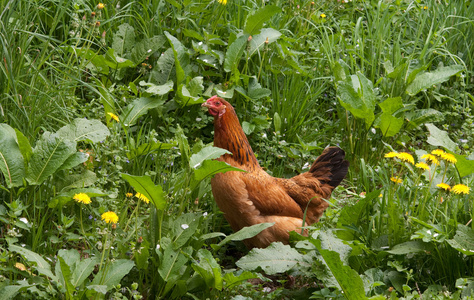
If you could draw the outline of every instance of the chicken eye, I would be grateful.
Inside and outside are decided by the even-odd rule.
[[[217,106],[221,104],[218,100],[216,103]]]

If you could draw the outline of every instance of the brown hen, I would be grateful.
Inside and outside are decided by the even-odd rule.
[[[214,95],[202,104],[214,118],[214,146],[229,150],[232,154],[224,155],[217,159],[248,172],[231,171],[226,173],[217,174],[211,181],[212,190],[216,203],[233,229],[237,231],[244,227],[267,222],[272,222],[276,224],[254,237],[244,241],[247,247],[267,247],[270,243],[278,241],[288,243],[290,231],[302,230],[304,213],[306,209],[305,226],[317,222],[329,204],[323,199],[329,199],[334,188],[340,183],[347,173],[349,163],[344,159],[345,155],[344,151],[337,147],[328,147],[323,152],[314,162],[309,171],[288,179],[272,177],[261,168],[242,128],[234,109],[228,102]]]

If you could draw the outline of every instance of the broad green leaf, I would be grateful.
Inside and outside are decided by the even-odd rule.
[[[236,276],[233,272],[226,273],[223,278],[224,282],[225,282],[225,286],[227,289],[231,289],[231,288],[236,286],[241,283],[250,279],[258,278],[258,276],[254,273],[247,271],[243,271],[240,275]]]
[[[314,244],[324,260],[329,269],[337,281],[345,296],[347,300],[367,299],[365,295],[364,286],[363,282],[357,272],[348,266],[343,264],[340,257],[339,253],[329,250],[322,248],[321,241],[317,240],[311,239],[312,243]]]
[[[201,164],[203,165],[194,171],[194,175],[193,177],[194,181],[192,184],[192,189],[201,181],[218,173],[224,173],[230,171],[236,171],[245,172],[244,170],[234,167],[226,163],[221,161],[211,160],[206,160]]]
[[[178,276],[178,272],[183,265],[188,262],[188,258],[179,250],[175,250],[171,247],[167,247],[164,252],[160,264],[158,268],[158,272],[163,280],[166,282],[170,280],[170,278]]]
[[[56,134],[52,134],[48,132],[45,132],[33,150],[27,173],[27,179],[30,184],[35,185],[41,184],[43,182],[51,175],[55,173],[64,162],[72,155],[76,152],[76,142],[61,137]]]
[[[118,285],[124,276],[128,274],[133,267],[134,266],[134,262],[130,260],[126,259],[119,259],[114,261],[113,261],[108,264],[103,266],[101,270],[96,274],[93,281],[92,280],[92,285],[103,285],[107,286],[107,292],[113,288]]]
[[[135,124],[142,115],[146,114],[149,110],[163,105],[164,101],[165,100],[159,99],[146,98],[142,97],[135,100],[126,107],[123,114],[123,117],[121,117],[122,123],[126,126],[130,126]]]
[[[162,187],[154,184],[149,176],[134,176],[123,173],[121,173],[122,178],[128,181],[130,185],[134,188],[135,191],[144,195],[153,203],[158,210],[163,210],[167,202],[164,198]]]
[[[156,85],[152,83],[147,83],[143,81],[140,81],[139,84],[141,86],[145,86],[149,87],[143,92],[150,94],[158,96],[166,95],[168,93],[173,90],[173,86],[174,84],[172,80],[169,80],[169,81],[162,85]]]
[[[111,68],[115,70],[116,70],[128,67],[133,67],[136,65],[132,61],[117,55],[114,50],[115,49],[110,49],[106,52],[105,57],[105,63]]]
[[[426,72],[421,74],[417,74],[414,80],[407,87],[406,91],[409,95],[413,96],[420,92],[420,91],[425,90],[429,88],[434,85],[442,83],[448,80],[452,76],[457,74],[465,69],[464,66],[458,65],[451,65],[453,66],[440,67],[434,71],[430,72]]]
[[[223,286],[223,281],[221,267],[214,258],[209,250],[205,249],[199,249],[197,253],[197,260],[194,260],[192,266],[195,271],[199,273],[204,280],[208,288],[222,290]]]
[[[122,56],[128,51],[132,49],[135,45],[135,30],[132,26],[127,23],[124,23],[119,26],[113,37],[112,47],[118,55]]]
[[[202,149],[197,153],[192,155],[189,161],[189,164],[191,168],[196,169],[200,167],[202,163],[206,160],[215,159],[225,154],[229,154],[232,153],[227,150],[221,148],[210,146],[209,146]]]
[[[422,124],[429,123],[438,122],[444,120],[444,114],[441,112],[437,110],[430,108],[428,109],[419,109],[405,112],[405,116],[404,114],[405,119],[409,122],[408,125],[407,130],[409,130],[417,127]]]
[[[249,81],[248,96],[250,98],[253,100],[257,100],[261,98],[266,97],[271,95],[271,91],[269,89],[263,88],[261,86],[255,77],[251,77]]]
[[[464,177],[473,173],[474,173],[474,160],[469,160],[465,157],[451,152],[456,158],[457,160],[456,167],[459,172],[460,177]]]
[[[258,33],[261,28],[263,27],[264,23],[271,19],[275,14],[282,11],[281,7],[273,5],[266,5],[247,17],[244,28],[244,32],[250,35],[254,35]]]
[[[203,84],[203,77],[199,76],[189,81],[186,85],[181,85],[179,91],[179,96],[177,100],[182,106],[187,106],[197,104],[202,104],[202,97],[198,96],[203,92],[204,87]]]
[[[73,295],[75,290],[73,284],[72,286],[71,280],[72,272],[71,267],[75,267],[73,263],[71,266],[66,263],[64,258],[58,255],[58,259],[56,263],[56,277],[57,275],[59,281],[63,286],[66,290],[67,296],[72,298]],[[76,250],[71,250],[74,251]]]
[[[302,255],[288,245],[285,245],[280,242],[276,242],[264,249],[254,248],[248,254],[237,261],[236,265],[244,270],[252,271],[261,268],[266,274],[271,275],[278,273],[282,273],[287,271],[294,267],[298,262],[302,260]]]
[[[82,285],[87,278],[92,274],[96,265],[99,264],[99,258],[97,257],[90,257],[92,258],[87,258],[77,262],[74,271],[72,275],[72,283],[74,287],[78,287]]]
[[[273,226],[275,223],[259,223],[261,224],[256,224],[251,226],[245,227],[244,227],[238,231],[229,235],[218,244],[217,247],[221,247],[231,241],[242,241],[246,239],[251,238],[255,236],[264,230],[268,228]]]
[[[175,135],[178,143],[179,150],[181,154],[181,160],[184,166],[189,164],[189,157],[190,151],[189,144],[185,135],[182,128],[178,125]]]
[[[131,52],[131,60],[137,65],[163,47],[166,42],[166,38],[162,35],[158,35],[150,38],[146,38],[137,43],[133,48]]]
[[[445,147],[447,149],[453,152],[455,151],[457,146],[449,137],[447,132],[439,129],[434,125],[432,124],[425,124],[430,133],[430,135],[427,140],[427,141],[430,145],[437,146]]]
[[[63,49],[90,62],[87,66],[90,68],[101,74],[109,75],[109,68],[106,63],[106,59],[103,55],[99,55],[98,52],[94,51],[89,48],[85,47],[86,48],[68,46],[63,48]]]
[[[49,263],[38,254],[32,251],[16,245],[10,245],[8,250],[18,253],[24,257],[27,261],[36,263],[36,267],[37,271],[41,274],[49,277],[53,280],[57,280],[56,276],[51,272],[51,267]]]
[[[89,285],[88,284],[87,289],[92,291],[92,290],[96,292],[104,295],[106,294],[108,289],[106,285]]]
[[[166,31],[165,30],[165,35],[172,47],[175,60],[176,76],[177,81],[175,82],[178,86],[186,81],[186,69],[189,63],[189,57],[187,53],[187,50],[182,44],[179,40]]]
[[[89,170],[84,170],[80,173],[71,174],[67,176],[60,181],[61,185],[60,187],[58,184],[58,188],[61,187],[61,191],[65,190],[66,189],[79,188],[83,188],[88,187],[92,185],[96,182],[97,178],[97,175],[93,172]]]
[[[338,96],[340,102],[343,107],[351,112],[354,116],[365,120],[366,128],[369,128],[375,118],[374,113],[376,101],[372,82],[365,77],[360,71],[356,75],[352,75],[345,80],[347,81],[339,81],[337,90]]]
[[[332,231],[317,231],[313,236],[313,238],[316,234],[321,242],[321,247],[324,249],[336,252],[338,253],[342,262],[347,263],[352,249],[349,245],[344,244],[339,238],[335,237]]]
[[[86,162],[89,158],[89,154],[88,154],[84,152],[77,152],[72,155],[59,167],[57,171],[70,169],[82,163]]]
[[[8,285],[1,288],[0,289],[0,294],[2,298],[2,300],[7,300],[12,299],[21,291],[23,291],[32,286],[33,285],[28,284],[26,285]]]
[[[465,255],[469,256],[474,255],[474,233],[473,229],[467,226],[458,223],[458,227],[456,233],[453,239],[447,240],[448,244],[455,249],[461,252]]]
[[[385,251],[392,254],[401,255],[415,253],[427,251],[432,251],[434,245],[430,243],[426,243],[420,240],[416,240],[414,241],[409,241],[399,244],[395,245],[392,249]]]
[[[77,142],[82,141],[89,141],[93,143],[104,141],[106,137],[110,135],[110,131],[101,121],[92,119],[92,120],[82,118],[78,118],[73,120],[71,124],[61,127],[55,134],[55,135],[63,139]]]
[[[159,85],[164,84],[169,81],[173,81],[175,75],[174,68],[175,60],[173,50],[172,48],[169,48],[159,57],[155,67],[152,70],[150,76],[151,81]]]
[[[259,34],[252,36],[252,40],[250,41],[249,56],[249,57],[253,55],[263,48],[267,43],[270,44],[274,42],[280,38],[281,34],[280,32],[272,28],[263,28]]]
[[[25,161],[25,168],[27,164],[32,154],[32,148],[29,141],[22,132],[21,132],[17,129],[15,129],[16,135],[17,140],[20,151]],[[2,143],[0,143],[0,144],[4,144]]]
[[[141,244],[139,249],[134,249],[134,251],[133,255],[136,265],[136,267],[140,270],[146,270],[148,266],[148,260],[150,256],[149,250],[149,246],[150,246],[148,241],[144,240]]]
[[[6,183],[9,188],[23,185],[23,179],[25,176],[25,164],[24,157],[22,154],[21,149],[17,141],[17,132],[13,128],[6,124],[0,124],[0,168],[5,178]]]
[[[399,118],[395,117],[389,113],[383,113],[380,117],[380,122],[379,126],[382,132],[382,133],[385,137],[389,137],[393,136],[398,133],[401,129],[403,125],[404,122],[403,118]]]
[[[238,38],[228,47],[225,58],[224,63],[224,70],[227,72],[232,72],[236,70],[246,46],[248,42],[249,35],[247,34],[243,34],[245,35],[242,35]]]
[[[391,114],[395,113],[398,110],[404,107],[401,97],[395,97],[393,98],[388,98],[381,103],[379,103],[379,105],[384,113]]]

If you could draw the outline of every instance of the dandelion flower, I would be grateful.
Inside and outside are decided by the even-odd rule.
[[[104,213],[101,215],[101,219],[105,221],[107,223],[111,223],[115,224],[117,223],[119,219],[115,212],[109,211],[107,211],[109,212]]]
[[[400,152],[402,153],[398,153],[397,158],[398,158],[402,161],[412,163],[410,164],[414,164],[414,159],[412,155],[408,153],[404,152]]]
[[[227,0],[218,0],[219,3],[223,5],[226,5],[227,4]]]
[[[131,198],[133,195],[133,193],[127,193],[125,195],[127,198]]]
[[[416,164],[415,167],[425,170],[429,170],[430,168],[427,164],[423,162],[420,162]]]
[[[451,188],[448,184],[444,183],[439,183],[438,185],[437,183],[437,187],[438,187],[445,190],[446,191],[452,190],[451,189]]]
[[[323,13],[319,16],[324,19],[325,17],[326,19],[326,15]]]
[[[383,157],[387,158],[391,158],[399,156],[398,155],[398,153],[394,152],[390,152],[384,155],[386,156]]]
[[[141,200],[148,204],[150,201],[146,196],[140,193],[136,193],[135,196],[136,197]]]
[[[451,190],[453,193],[458,194],[469,194],[470,188],[467,186],[462,184],[458,184],[454,186],[453,186]]]
[[[423,9],[426,10],[429,8],[427,6],[423,6]]]
[[[439,163],[438,159],[434,155],[430,154],[426,154],[422,156],[421,157],[421,158],[426,160],[426,162],[431,163],[438,165]]]
[[[119,117],[116,115],[110,112],[108,112],[108,115],[117,122],[119,122]]]
[[[457,160],[454,155],[453,155],[449,153],[443,153],[441,156],[442,159],[450,163],[456,164],[457,162]]]
[[[398,183],[396,184],[400,184],[402,183],[402,179],[401,179],[397,177],[392,177],[389,179],[393,182]]]
[[[101,3],[100,2],[97,6],[97,9],[101,10],[101,9],[105,8],[105,4]]]
[[[441,157],[445,152],[443,150],[439,149],[436,149],[434,150],[430,153],[439,157]]]
[[[91,203],[91,199],[90,198],[87,194],[83,193],[78,193],[73,196],[73,198],[76,202],[85,204],[89,204]]]

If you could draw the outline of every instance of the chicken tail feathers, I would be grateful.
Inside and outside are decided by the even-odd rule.
[[[348,172],[349,162],[345,160],[345,152],[341,149],[337,147],[327,147],[323,152],[314,162],[311,167],[309,171],[314,177],[319,179],[322,182],[329,184],[333,188],[337,187],[344,178]]]

